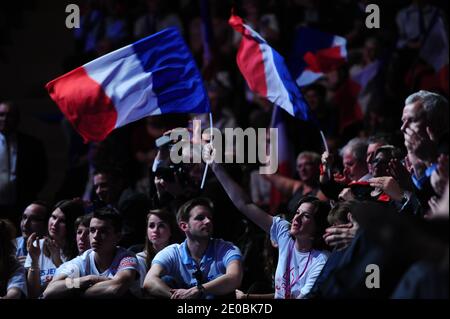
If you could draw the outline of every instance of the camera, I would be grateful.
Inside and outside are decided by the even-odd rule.
[[[168,166],[159,166],[154,173],[156,177],[160,178],[167,182],[175,182],[175,175],[177,176],[179,181],[181,185],[184,185],[188,183],[188,174],[182,164],[171,164]]]
[[[360,181],[361,182],[354,182],[349,184],[349,186],[354,197],[358,200],[377,200],[378,197],[382,192],[371,186],[368,182],[364,182]]]

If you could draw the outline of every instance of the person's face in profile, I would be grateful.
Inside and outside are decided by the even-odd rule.
[[[313,237],[316,229],[316,224],[314,218],[314,214],[316,213],[316,209],[314,205],[310,203],[302,203],[298,208],[292,220],[290,234],[295,237],[299,236],[306,237]]]

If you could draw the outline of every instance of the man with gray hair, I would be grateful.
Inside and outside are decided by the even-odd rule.
[[[326,172],[331,170],[333,163],[333,157],[327,152],[322,153],[322,164],[323,164],[320,176],[320,190],[330,199],[337,200],[340,193],[350,182],[363,181],[367,181],[372,177],[368,170],[367,162],[366,162],[368,143],[366,139],[360,138],[353,138],[341,149],[340,154],[342,157],[344,166],[343,175],[337,173],[330,177]]]
[[[437,161],[438,155],[438,147],[444,137],[448,134],[449,124],[449,115],[448,100],[442,96],[432,92],[422,90],[408,96],[405,101],[405,106],[403,110],[401,131],[403,132],[407,150],[423,161],[429,166]]]
[[[344,168],[343,173],[347,180],[352,181],[365,181],[371,178],[370,174],[368,174],[368,169],[366,161],[367,151],[368,144],[366,139],[360,138],[353,138],[343,147],[340,153],[343,159],[343,164]]]

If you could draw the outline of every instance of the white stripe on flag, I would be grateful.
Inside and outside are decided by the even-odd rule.
[[[346,39],[342,37],[338,36],[334,36],[333,38],[333,42],[331,47],[335,47],[336,46],[340,47],[340,53],[342,57],[342,58],[346,59],[347,58]]]
[[[145,72],[142,67],[139,60],[135,54],[132,45],[130,45],[102,57],[100,62],[95,60],[83,66],[89,76],[102,86],[105,92],[111,99],[117,111],[117,119],[115,127],[120,127],[149,115],[154,115],[161,114],[156,96],[152,89],[153,84],[151,72]]]
[[[276,68],[272,49],[266,44],[260,44],[260,48],[262,52],[266,77],[267,91],[267,96],[269,100],[284,109],[293,116],[295,116],[294,107],[290,99],[289,94],[284,85],[280,77]]]
[[[301,87],[308,85],[314,82],[324,75],[322,74],[324,73],[318,73],[308,70],[304,70],[296,80],[297,85]]]

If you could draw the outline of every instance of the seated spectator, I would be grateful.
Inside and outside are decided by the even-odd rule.
[[[33,202],[24,210],[20,224],[20,228],[22,236],[16,238],[16,256],[22,265],[25,263],[26,257],[28,253],[27,246],[27,241],[31,234],[36,233],[39,237],[43,237],[47,231],[47,226],[46,228],[49,212],[49,208],[45,202],[39,201]]]
[[[97,206],[108,205],[118,209],[123,218],[123,233],[121,239],[120,246],[127,247],[140,243],[142,239],[137,235],[142,233],[145,228],[145,217],[149,207],[149,203],[145,194],[138,193],[131,187],[127,187],[124,175],[120,169],[100,168],[94,173],[93,183],[96,195],[99,201]]]
[[[91,248],[90,244],[89,235],[89,231],[90,223],[92,216],[92,214],[88,214],[78,217],[75,221],[75,226],[74,228],[76,232],[76,242],[78,251],[78,255],[82,254],[87,250]]]
[[[205,198],[195,198],[185,203],[179,210],[177,216],[178,225],[186,235],[186,240],[181,244],[173,244],[160,251],[153,259],[151,268],[144,281],[144,288],[151,296],[163,298],[180,299],[209,299],[231,294],[240,286],[242,279],[242,273],[241,254],[238,248],[231,243],[218,239],[211,238],[213,230],[213,221],[212,216],[214,210],[212,202]]]
[[[0,299],[19,299],[27,296],[27,291],[25,270],[14,255],[14,244],[15,230],[13,225],[9,220],[0,219]]]
[[[146,239],[143,251],[136,254],[137,259],[138,261],[140,278],[140,283],[139,288],[143,287],[145,277],[150,268],[153,259],[157,253],[169,245],[175,243],[181,238],[175,217],[172,213],[165,209],[160,209],[158,210],[151,210],[147,216],[147,226]]]
[[[27,270],[28,293],[30,298],[35,298],[39,297],[53,277],[58,267],[64,262],[71,259],[77,255],[74,224],[76,218],[84,214],[83,204],[75,200],[63,200],[56,204],[48,222],[48,236],[41,237],[36,233],[31,234],[27,242],[28,254],[24,265]]]
[[[442,151],[438,147],[446,144],[448,153],[448,143],[449,123],[448,116],[449,112],[448,101],[444,96],[431,92],[422,90],[408,96],[405,101],[405,105],[403,109],[401,130],[404,136],[405,144],[407,150],[423,162],[430,171],[425,174],[429,177],[435,168],[434,164],[436,163],[439,156]]]
[[[347,143],[341,150],[341,155],[343,159],[344,170],[343,171],[343,175],[337,173],[333,176],[329,176],[333,162],[332,157],[326,152],[323,153],[322,158],[323,169],[320,178],[320,187],[322,191],[328,198],[336,200],[338,195],[347,184],[353,181],[365,181],[371,178],[366,161],[368,145],[366,139],[354,138]]]
[[[120,215],[114,208],[104,207],[94,211],[90,224],[90,243],[92,248],[87,250],[81,255],[63,264],[57,271],[53,279],[44,292],[44,298],[62,298],[70,296],[81,296],[87,298],[117,298],[126,296],[132,286],[137,284],[139,273],[138,263],[136,257],[131,253],[125,249],[117,246],[120,239],[122,227],[122,219]],[[70,278],[70,285],[67,284],[67,278]]]

